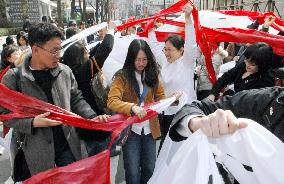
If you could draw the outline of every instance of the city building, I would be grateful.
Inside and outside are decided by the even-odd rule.
[[[10,20],[13,25],[17,26],[22,25],[24,21],[28,18],[30,22],[34,23],[35,22],[39,22],[41,21],[43,16],[45,16],[48,18],[53,16],[52,11],[55,15],[56,12],[57,4],[49,0],[8,0],[6,10],[8,19]]]

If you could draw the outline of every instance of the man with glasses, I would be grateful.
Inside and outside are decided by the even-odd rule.
[[[2,81],[6,86],[13,90],[19,91],[25,94],[58,106],[86,118],[93,118],[97,115],[86,102],[83,98],[80,90],[78,90],[76,81],[70,68],[60,63],[60,51],[62,50],[61,43],[62,34],[59,29],[51,24],[40,23],[32,27],[29,31],[28,38],[32,52],[30,56],[26,57],[24,63],[17,68],[8,70]],[[6,125],[13,128],[13,133],[11,145],[11,149],[13,166],[13,177],[14,181],[22,181],[40,172],[55,167],[65,166],[81,158],[80,143],[74,128],[63,124],[59,121],[52,120],[47,117],[51,113],[47,112],[32,118],[7,120]],[[21,156],[14,154],[18,152],[17,140],[23,143],[21,147],[22,151]]]

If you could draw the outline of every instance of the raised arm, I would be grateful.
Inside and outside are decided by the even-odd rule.
[[[184,58],[187,62],[188,66],[188,68],[194,70],[195,65],[195,61],[197,56],[198,49],[197,48],[195,31],[191,17],[192,7],[188,4],[183,7],[183,11],[185,12],[185,19],[186,23],[185,30],[185,39],[184,54]]]

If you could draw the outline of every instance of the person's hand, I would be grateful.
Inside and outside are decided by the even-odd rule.
[[[192,23],[191,17],[190,16],[192,12],[193,8],[192,7],[188,2],[182,9],[184,13],[185,11],[185,17],[186,25],[191,25]]]
[[[186,5],[182,7],[182,11],[185,12],[185,17],[190,17],[191,14],[193,9],[191,5],[188,3]]]
[[[201,74],[201,65],[198,65],[196,68],[196,73],[199,78]]]
[[[137,106],[136,105],[132,107],[132,110],[134,113],[136,115],[141,119],[146,116],[147,112],[146,111],[143,107]]]
[[[92,119],[95,120],[99,120],[101,122],[107,122],[107,119],[111,116],[109,115],[103,114],[105,115],[100,115]]]
[[[273,24],[276,18],[277,17],[271,15],[269,16],[265,19],[265,21],[263,25],[263,27],[267,28]]]
[[[210,137],[219,137],[223,135],[229,134],[233,134],[236,130],[247,127],[247,123],[243,122],[240,122],[230,110],[225,110],[219,109],[214,112],[214,113],[210,114],[207,116],[200,117],[196,117],[190,120],[189,127],[190,130],[194,132],[199,129],[201,129],[206,136]]]
[[[183,92],[179,91],[178,92],[174,92],[170,97],[175,97],[177,101],[181,96],[182,96]]]
[[[239,60],[240,56],[234,56],[233,61],[237,62]]]
[[[38,115],[34,118],[33,123],[33,127],[47,127],[60,125],[63,123],[60,121],[52,120],[47,118],[50,114],[50,112],[46,112],[46,113]]]
[[[211,94],[206,98],[214,102],[215,100],[215,96],[212,94]]]
[[[2,123],[4,122],[0,121],[0,126],[4,124]]]

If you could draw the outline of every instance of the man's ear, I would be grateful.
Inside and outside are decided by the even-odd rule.
[[[183,55],[184,52],[184,47],[181,47],[180,50]]]
[[[32,49],[32,53],[37,54],[38,53],[40,48],[35,45],[33,45],[31,49]]]

